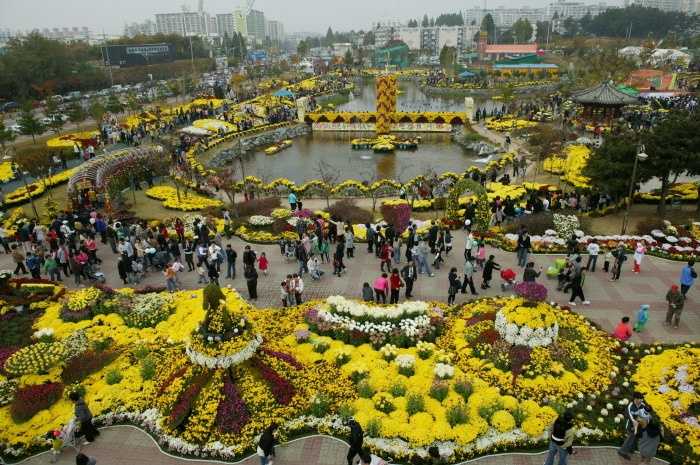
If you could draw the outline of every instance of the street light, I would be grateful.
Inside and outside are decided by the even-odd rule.
[[[635,157],[632,174],[629,190],[629,194],[627,199],[627,203],[622,225],[621,235],[625,235],[628,226],[630,209],[633,202],[633,197],[635,188],[637,171],[639,161],[644,161],[648,158],[648,154],[645,151],[644,145],[640,145],[640,146]]]

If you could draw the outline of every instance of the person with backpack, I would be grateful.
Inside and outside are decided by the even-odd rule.
[[[650,415],[648,418],[640,418],[639,422],[638,441],[638,446],[641,458],[639,463],[648,464],[656,455],[660,444],[663,439],[664,431],[662,425]]]
[[[590,301],[586,300],[583,291],[583,285],[585,277],[582,265],[582,260],[581,256],[576,256],[574,263],[574,270],[572,278],[571,285],[572,293],[568,303],[571,307],[576,305],[575,301],[578,296],[584,305],[590,305]]]
[[[688,291],[693,284],[698,275],[694,267],[695,262],[692,258],[682,270],[680,281],[681,286],[681,293],[685,300],[685,298]]]
[[[349,420],[350,435],[349,444],[350,448],[347,455],[347,461],[348,465],[353,465],[354,460],[355,456],[362,453],[362,450],[364,438],[364,433],[360,424],[354,419]]]
[[[685,300],[677,285],[673,284],[666,295],[666,300],[668,304],[668,308],[664,325],[669,326],[673,325],[675,329],[679,327],[680,318],[684,305]]]
[[[573,454],[573,441],[575,437],[575,430],[573,422],[573,415],[570,411],[566,411],[557,418],[551,428],[548,453],[544,465],[554,465],[555,458],[558,457],[558,465],[566,465],[569,455]]]
[[[624,245],[625,244],[621,242],[616,250],[612,252],[614,258],[614,262],[613,266],[612,271],[611,281],[619,281],[622,267],[627,258],[625,251]]]
[[[100,434],[93,424],[93,416],[84,399],[76,392],[71,392],[69,395],[69,399],[74,402],[74,415],[76,419],[80,424],[80,432],[85,436],[85,444],[89,444],[94,441],[96,436]]]
[[[271,464],[275,456],[275,442],[274,433],[277,429],[277,425],[273,423],[273,424],[267,427],[260,437],[257,446],[257,454],[260,458],[261,465],[266,465]]]
[[[250,300],[257,300],[257,288],[258,274],[254,266],[250,265],[246,265],[244,269],[244,276],[246,280]]]
[[[634,450],[637,444],[637,437],[639,421],[640,418],[646,415],[649,410],[643,399],[643,395],[639,392],[634,392],[632,401],[628,403],[625,412],[626,422],[625,427],[627,435],[622,445],[617,451],[618,455],[629,461]]]

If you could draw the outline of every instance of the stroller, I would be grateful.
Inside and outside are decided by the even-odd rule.
[[[76,436],[79,424],[75,419],[71,419],[68,423],[62,426],[60,430],[51,431],[47,434],[47,438],[51,441],[51,455],[50,462],[55,463],[64,448],[71,447],[74,449],[77,454],[80,450]]]
[[[167,251],[161,250],[156,253],[152,256],[151,260],[151,264],[156,270],[160,271],[164,270],[170,260],[170,256]]]
[[[287,240],[285,246],[285,251],[284,255],[287,262],[294,261],[296,260],[296,244],[292,241]]]
[[[96,283],[100,283],[104,284],[106,282],[106,278],[104,274],[99,270],[99,266],[96,264],[92,264],[88,262],[84,265],[83,271],[86,278],[91,282]]]
[[[503,292],[510,290],[513,288],[516,282],[516,273],[512,269],[508,268],[500,271],[500,276],[503,281],[501,284],[501,288]]]

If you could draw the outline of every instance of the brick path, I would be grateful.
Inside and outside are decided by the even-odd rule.
[[[585,296],[593,303],[589,306],[578,305],[575,310],[588,317],[607,331],[611,331],[622,316],[627,315],[633,318],[640,304],[646,303],[651,306],[649,325],[643,333],[634,335],[632,340],[639,342],[679,342],[696,341],[700,332],[700,313],[698,306],[700,295],[696,287],[690,290],[679,329],[671,329],[662,325],[666,310],[664,297],[671,284],[677,283],[683,263],[664,260],[647,256],[642,263],[642,272],[636,275],[631,272],[632,260],[628,260],[619,282],[609,282],[609,276],[599,269],[587,275],[584,287]],[[316,299],[338,294],[350,297],[360,298],[362,283],[366,281],[371,283],[379,273],[379,262],[374,255],[366,253],[366,244],[357,244],[354,258],[345,260],[349,272],[339,278],[332,275],[332,267],[326,264],[321,267],[326,273],[320,281],[313,281],[305,275],[305,300]],[[258,301],[254,303],[259,307],[280,306],[279,284],[287,274],[298,271],[297,263],[285,262],[276,245],[253,245],[254,251],[266,253],[271,263],[269,276],[260,275],[258,282]],[[415,282],[414,299],[446,301],[448,286],[447,277],[450,267],[455,266],[460,274],[463,264],[464,233],[458,230],[454,235],[454,249],[440,269],[435,271],[435,277],[421,277]],[[116,287],[123,286],[116,271],[117,256],[107,247],[99,246],[98,255],[104,259],[102,269],[107,277],[107,284]],[[234,237],[230,242],[239,255],[238,276],[233,280],[220,279],[221,285],[230,285],[239,290],[242,296],[248,297],[245,281],[241,275],[240,261],[245,243]],[[493,253],[503,268],[510,267],[519,272],[514,253],[487,248],[487,254]],[[568,302],[568,296],[556,291],[556,280],[548,280],[544,275],[539,281],[546,285],[550,291],[548,299],[563,303]],[[184,287],[190,289],[198,287],[196,273],[183,272],[179,277]],[[531,255],[530,259],[545,268],[553,263],[558,256],[548,255]],[[151,272],[140,285],[164,285],[164,279],[161,273]],[[500,279],[497,275],[492,282],[492,289],[485,291],[478,289],[480,296],[493,296],[501,293],[499,286]],[[0,269],[14,269],[11,256],[0,253]],[[459,294],[456,303],[463,303],[472,296]],[[70,289],[74,287],[73,279],[64,280]],[[482,279],[479,275],[475,280],[478,286]]]
[[[129,427],[110,427],[101,430],[102,434],[95,443],[84,447],[80,450],[87,455],[96,458],[98,465],[133,465],[138,464],[161,465],[182,465],[193,461],[174,457],[161,452],[149,435],[135,428]],[[330,437],[313,436],[300,439],[277,447],[275,463],[281,465],[341,465],[345,463],[348,448],[344,442]],[[615,448],[576,448],[577,452],[568,462],[573,465],[625,465],[637,462],[628,462],[616,455]],[[476,459],[465,463],[476,465],[541,465],[544,461],[544,452],[528,454],[504,454]],[[58,465],[73,465],[75,452],[70,449],[64,451],[57,462]],[[43,454],[24,461],[24,465],[45,465],[48,461],[48,454]],[[259,459],[253,455],[238,463],[245,465],[258,465]],[[197,460],[202,465],[221,463]],[[650,462],[655,465],[666,463],[657,459]]]

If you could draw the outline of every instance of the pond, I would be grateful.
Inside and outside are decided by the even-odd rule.
[[[369,137],[370,133],[317,132],[295,139],[292,146],[274,155],[266,155],[262,150],[245,155],[244,162],[245,175],[255,175],[268,181],[280,177],[285,177],[297,183],[319,178],[319,165],[325,165],[336,173],[339,181],[347,179],[372,180],[378,178],[407,180],[419,174],[425,174],[432,170],[438,174],[447,171],[462,172],[471,165],[480,165],[475,154],[451,142],[451,134],[421,134],[422,142],[416,151],[397,151],[393,153],[376,154],[369,150],[352,150],[349,142],[356,137]],[[422,92],[417,84],[411,81],[401,81],[397,104],[399,111],[464,111],[464,97],[428,97]],[[337,106],[337,110],[352,111],[373,111],[375,106],[375,81],[368,80],[357,86],[348,102]],[[489,109],[493,105],[501,105],[487,100],[477,101],[475,105]]]

